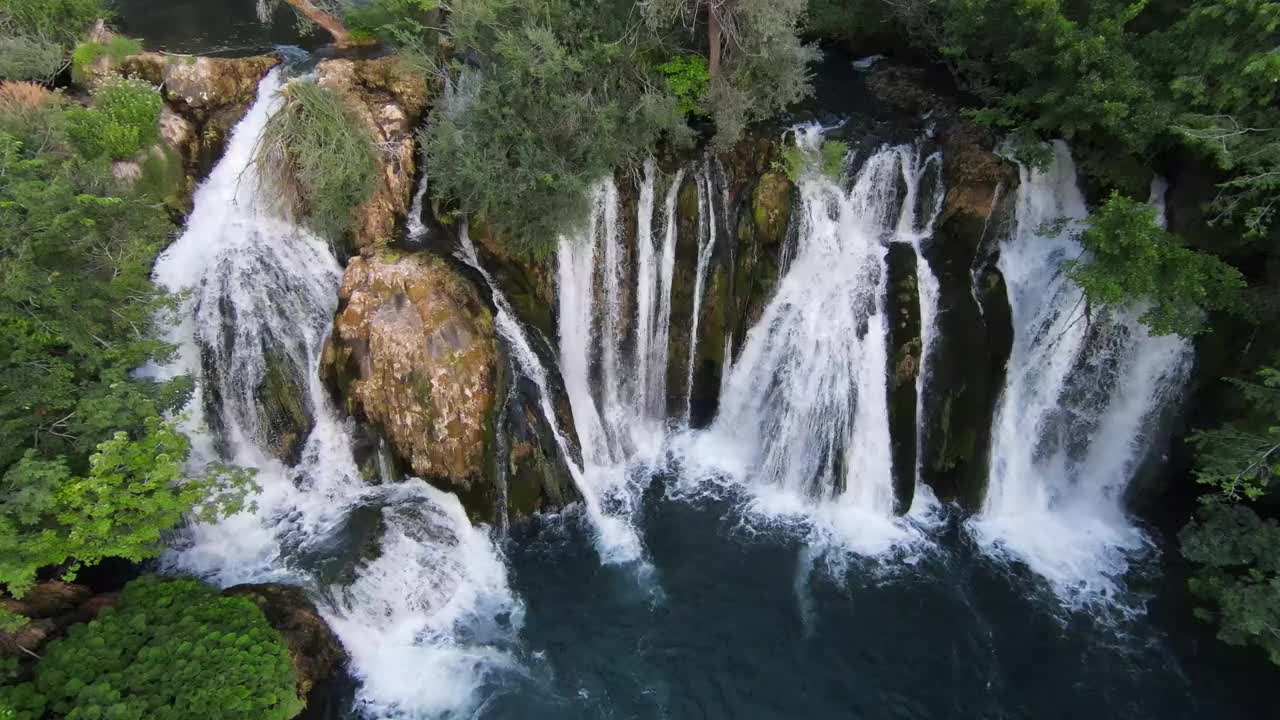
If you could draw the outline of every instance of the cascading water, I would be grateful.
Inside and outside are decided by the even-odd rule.
[[[1075,166],[1064,142],[1054,143],[1054,162],[1044,171],[1022,168],[1016,203],[1016,227],[1001,248],[998,265],[1005,278],[1013,317],[1014,343],[993,430],[989,485],[982,513],[968,523],[976,539],[992,553],[1019,560],[1049,581],[1066,604],[1076,607],[1113,595],[1132,555],[1148,546],[1145,536],[1123,512],[1123,492],[1153,444],[1158,417],[1180,391],[1188,376],[1192,358],[1190,343],[1176,336],[1155,337],[1137,320],[1140,310],[1095,309],[1090,315],[1080,288],[1064,274],[1062,263],[1079,258],[1083,251],[1075,235],[1087,221],[1085,201],[1077,185]]]
[[[592,478],[576,461],[554,411],[546,370],[498,285],[481,264],[469,234],[469,228],[464,224],[460,232],[460,258],[480,273],[490,288],[496,309],[495,324],[499,333],[508,343],[521,372],[533,382],[538,390],[540,409],[554,436],[560,453],[571,473],[595,528],[599,534],[598,548],[605,562],[629,562],[639,559],[642,554],[638,536],[625,520],[605,512]]]
[[[799,180],[799,234],[794,256],[759,322],[749,331],[724,387],[719,414],[708,432],[691,440],[681,451],[683,464],[697,473],[712,468],[747,482],[757,496],[754,507],[766,515],[799,515],[814,523],[815,531],[856,552],[875,555],[919,537],[911,524],[895,518],[888,414],[886,324],[887,244],[897,239],[910,242],[927,232],[937,203],[929,205],[929,223],[918,225],[916,203],[920,178],[933,161],[921,165],[911,147],[884,147],[867,159],[848,190],[813,170]],[[818,128],[797,131],[797,143],[816,153],[822,134]],[[898,191],[901,179],[910,187],[904,198]],[[725,457],[740,458],[734,467],[726,467]]]
[[[687,425],[691,418],[695,366],[699,336],[701,309],[709,266],[715,249],[717,231],[715,190],[711,164],[708,159],[697,179],[697,191],[699,214],[699,240],[690,326],[689,350],[685,388],[686,392],[684,415],[684,420]]]
[[[368,717],[423,718],[465,713],[480,701],[480,690],[495,674],[514,666],[511,654],[524,609],[508,587],[504,563],[487,534],[471,526],[458,500],[417,480],[369,486],[362,480],[353,457],[349,428],[337,415],[318,378],[319,358],[336,306],[341,270],[325,242],[274,214],[253,159],[269,117],[281,106],[282,71],[276,69],[261,82],[257,101],[234,132],[225,155],[196,194],[187,230],[158,260],[154,279],[171,291],[189,293],[182,320],[169,337],[180,353],[172,365],[149,370],[160,375],[191,374],[198,387],[185,427],[193,437],[195,467],[218,458],[256,469],[262,492],[252,510],[211,525],[192,525],[165,560],[167,567],[206,577],[221,584],[274,581],[306,586],[352,656],[352,672],[362,683],[357,700]],[[256,392],[273,366],[296,383],[314,425],[296,466],[288,467],[267,452],[268,428],[259,414]],[[376,544],[374,556],[344,560],[344,552]],[[381,537],[360,539],[361,528],[373,525]]]

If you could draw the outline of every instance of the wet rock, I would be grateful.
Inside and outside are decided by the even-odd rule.
[[[491,311],[481,301],[474,287],[441,259],[421,254],[407,255],[385,254],[351,259],[340,292],[340,306],[329,348],[325,352],[323,373],[336,388],[351,414],[378,427],[398,456],[419,476],[460,493],[469,512],[487,518],[489,508],[484,480],[496,394],[497,340]]]
[[[381,181],[373,194],[357,211],[358,218],[351,241],[353,249],[372,253],[394,239],[411,206],[416,164],[414,130],[428,103],[428,86],[421,74],[413,72],[394,56],[361,60],[337,59],[321,61],[316,70],[317,83],[338,92],[363,121],[380,151]]]
[[[53,618],[70,612],[89,599],[93,594],[91,589],[85,585],[56,581],[49,581],[36,584],[20,599],[8,599],[0,600],[0,608],[11,613],[35,619],[42,618]]]
[[[886,308],[888,364],[887,371],[888,411],[896,508],[900,514],[910,508],[914,492],[917,461],[917,382],[922,360],[921,317],[915,248],[901,243],[890,245],[887,255],[888,276]]]
[[[495,429],[494,480],[505,488],[505,507],[495,507],[496,514],[503,516],[508,524],[520,523],[539,513],[558,511],[579,498],[569,467],[561,453],[553,429],[542,414],[536,386],[529,380],[512,373],[514,365],[504,362],[501,375],[504,401],[499,411]],[[580,457],[574,457],[573,462],[580,462]]]
[[[281,633],[288,648],[298,680],[298,694],[311,706],[328,684],[341,681],[345,674],[347,655],[336,635],[323,619],[316,607],[301,588],[291,586],[268,584],[234,586],[223,591],[224,596],[247,598],[257,605],[271,626]]]
[[[263,440],[275,456],[291,465],[296,464],[300,458],[304,443],[315,425],[314,415],[307,401],[305,380],[280,348],[271,348],[264,354],[265,370],[255,390],[257,402],[258,424],[265,436]]]
[[[481,263],[493,276],[520,321],[541,333],[544,338],[553,339],[557,336],[554,310],[557,299],[554,259],[544,260],[518,255],[509,250],[510,245],[490,224],[473,220],[469,226],[470,236],[474,243]]]

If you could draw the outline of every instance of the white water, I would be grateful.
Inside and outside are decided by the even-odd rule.
[[[193,467],[221,458],[255,469],[262,491],[254,509],[212,525],[193,525],[164,561],[169,568],[202,576],[223,585],[250,582],[286,582],[306,586],[352,656],[352,673],[363,682],[357,697],[368,716],[379,718],[433,718],[466,714],[482,700],[483,686],[494,673],[515,669],[506,648],[513,646],[524,610],[509,588],[502,559],[485,531],[470,526],[457,499],[416,480],[367,487],[357,472],[348,425],[338,417],[318,379],[319,356],[336,308],[341,271],[325,241],[274,215],[252,157],[270,115],[280,107],[281,73],[276,69],[261,82],[258,99],[233,134],[225,155],[197,192],[186,232],[157,261],[156,282],[175,292],[190,292],[181,323],[170,334],[180,353],[172,366],[148,369],[159,375],[190,373],[198,384],[185,424],[194,441]],[[269,455],[253,392],[265,372],[267,347],[284,354],[316,422],[297,465],[289,468]],[[378,556],[342,562],[342,549],[369,544],[352,537],[369,514],[382,516]],[[213,389],[222,397],[214,427],[223,426],[227,457],[218,457],[200,397]]]
[[[736,479],[754,494],[750,511],[767,518],[801,518],[811,529],[812,541],[878,556],[921,537],[912,519],[895,518],[887,398],[886,255],[888,242],[910,241],[930,230],[916,221],[915,201],[919,180],[931,162],[920,163],[911,147],[882,147],[863,164],[849,191],[814,171],[799,180],[799,231],[796,252],[757,325],[748,333],[724,387],[719,414],[709,431],[684,438],[677,452],[686,470],[695,477],[711,472]],[[797,141],[817,149],[819,130],[797,132]],[[909,192],[899,195],[899,181],[905,179]]]
[[[427,235],[427,229],[422,220],[427,195],[429,187],[429,175],[424,167],[419,183],[412,200],[411,207],[406,222],[407,239],[411,242],[419,242]]]
[[[583,499],[584,506],[598,534],[597,547],[604,562],[611,563],[630,562],[643,556],[638,536],[626,520],[605,512],[600,497],[594,484],[595,476],[589,475],[573,456],[569,442],[561,428],[553,407],[547,372],[505,296],[490,274],[481,265],[465,222],[460,231],[461,259],[480,273],[490,288],[496,308],[495,324],[499,333],[508,343],[521,372],[536,385],[539,395],[539,407],[555,438],[559,452],[564,460]]]
[[[704,162],[704,167],[697,179],[697,191],[699,211],[699,242],[691,314],[689,348],[685,389],[686,397],[684,412],[684,423],[688,424],[691,417],[695,363],[699,338],[701,307],[705,290],[707,274],[715,247],[717,232],[714,178],[709,160]]]
[[[934,225],[941,212],[945,195],[942,179],[942,158],[940,153],[934,153],[921,160],[917,149],[903,146],[898,149],[905,189],[903,207],[897,228],[897,241],[909,243],[915,250],[919,308],[921,348],[916,380],[916,481],[917,491],[924,487],[921,476],[925,451],[924,440],[925,418],[924,409],[931,369],[932,351],[937,337],[940,294],[940,281],[924,253],[924,245],[932,239]],[[931,170],[933,174],[930,197],[919,198],[922,184]],[[924,212],[924,218],[919,217],[921,208]]]
[[[1132,558],[1148,547],[1148,540],[1123,510],[1123,493],[1152,445],[1155,419],[1182,391],[1191,363],[1191,345],[1177,336],[1152,337],[1136,319],[1139,310],[1087,312],[1080,289],[1062,273],[1062,262],[1080,257],[1082,249],[1072,233],[1082,228],[1088,216],[1068,147],[1059,141],[1052,166],[1043,172],[1022,168],[1016,203],[1016,225],[1003,245],[998,265],[1007,285],[1013,320],[1014,343],[993,429],[989,488],[982,513],[968,523],[975,537],[990,553],[1022,562],[1049,581],[1067,606],[1082,606],[1114,596]],[[1066,220],[1060,233],[1046,225]]]

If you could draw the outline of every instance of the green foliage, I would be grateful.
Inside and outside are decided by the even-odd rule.
[[[1178,334],[1190,336],[1206,330],[1204,311],[1238,309],[1239,293],[1245,284],[1240,272],[1216,258],[1181,246],[1175,237],[1157,224],[1155,210],[1149,206],[1113,192],[1108,201],[1091,216],[1089,227],[1079,236],[1087,254],[1066,264],[1067,273],[1084,291],[1091,304],[1143,307],[1141,319],[1155,335]]]
[[[59,44],[68,49],[73,45],[78,37],[88,31],[98,19],[110,19],[111,15],[104,0],[0,0],[0,34],[48,40]]]
[[[252,600],[222,597],[214,589],[195,581],[142,578],[127,585],[117,608],[106,609],[96,621],[71,627],[67,638],[52,642],[36,668],[33,682],[0,689],[0,705],[13,707],[17,720],[38,720],[47,713],[66,720],[290,720],[303,710],[303,704],[297,695],[297,679],[286,645]]]
[[[114,65],[121,63],[128,57],[142,51],[142,46],[137,40],[113,34],[106,42],[86,41],[77,45],[73,52],[71,61],[73,76],[76,81],[83,83],[88,76],[88,72],[99,60],[106,58]]]
[[[823,140],[817,148],[792,145],[785,148],[782,153],[784,168],[789,179],[794,183],[798,183],[806,174],[817,173],[837,182],[843,174],[849,151],[848,143],[840,141]]]
[[[1239,419],[1215,429],[1194,433],[1189,440],[1198,450],[1198,461],[1195,473],[1197,481],[1212,488],[1218,496],[1227,501],[1254,500],[1261,498],[1280,475],[1280,370],[1265,367],[1258,374],[1259,382],[1253,383],[1236,380],[1231,381],[1248,403],[1249,412]]]
[[[106,82],[95,91],[93,107],[72,109],[67,114],[69,139],[86,159],[105,157],[114,160],[130,159],[159,140],[159,119],[164,103],[158,89],[142,80],[121,78]]]
[[[400,48],[424,52],[430,52],[429,43],[439,36],[434,24],[440,5],[436,0],[368,0],[364,2],[343,2],[340,11],[348,30],[358,39],[378,40]]]
[[[1255,644],[1264,649],[1273,663],[1280,664],[1280,529],[1275,520],[1263,520],[1252,510],[1242,505],[1214,502],[1205,507],[1198,518],[1182,530],[1180,537],[1183,556],[1199,567],[1188,583],[1193,593],[1209,605],[1196,613],[1204,619],[1218,622],[1220,640],[1235,645]]]
[[[111,557],[140,561],[160,554],[162,533],[176,526],[188,512],[208,521],[243,510],[245,494],[253,487],[252,476],[245,471],[215,466],[204,479],[187,479],[182,471],[189,454],[189,441],[171,425],[152,418],[146,421],[146,433],[133,440],[123,431],[101,444],[90,458],[88,474],[74,478],[64,459],[43,460],[31,449],[0,478],[0,579],[18,597],[33,584],[38,569],[71,563],[64,577],[70,579],[80,567]]]
[[[682,55],[657,66],[657,70],[663,74],[676,98],[681,112],[687,115],[702,113],[710,77],[705,57],[690,55]]]
[[[303,80],[291,83],[284,92],[287,98],[285,106],[271,118],[257,153],[259,168],[300,207],[305,223],[319,234],[336,242],[345,236],[354,224],[356,209],[370,197],[379,182],[378,151],[368,130],[337,93],[312,81]]]
[[[718,76],[711,77],[706,104],[716,124],[715,144],[723,148],[738,142],[749,123],[772,117],[809,95],[812,89],[808,67],[818,56],[817,49],[800,41],[799,31],[808,0],[737,0],[716,4],[722,27],[723,62]],[[699,42],[690,49],[709,53],[709,39],[704,46],[700,36],[706,24],[706,3],[695,0],[652,0],[642,5],[651,28],[687,43],[691,29]]]
[[[52,80],[64,65],[62,47],[54,42],[41,39],[22,36],[8,36],[0,35],[0,80],[34,81],[47,82]]]
[[[428,166],[448,170],[432,174],[435,198],[486,220],[508,239],[513,251],[544,257],[554,246],[557,234],[585,220],[586,192],[590,185],[618,168],[639,163],[663,137],[678,144],[687,140],[688,130],[675,98],[665,90],[666,83],[645,59],[650,39],[629,23],[630,1],[607,0],[600,6],[583,8],[553,0],[517,4],[508,0],[464,0],[452,4],[448,28],[459,57],[475,58],[476,66],[454,61],[455,90],[433,109],[424,137]]]

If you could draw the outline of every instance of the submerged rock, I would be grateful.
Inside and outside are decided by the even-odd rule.
[[[484,482],[495,403],[497,375],[497,340],[491,311],[481,301],[474,287],[441,259],[422,254],[408,255],[385,254],[351,259],[339,294],[341,303],[330,344],[325,353],[323,372],[338,390],[350,414],[378,426],[394,450],[418,476],[458,492],[470,512],[487,518],[489,489]]]

